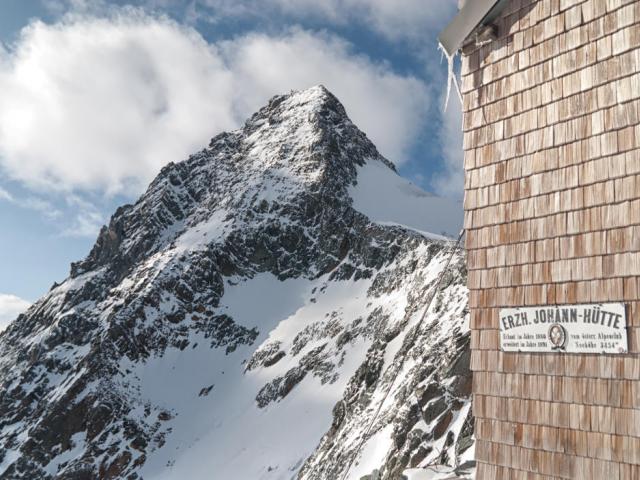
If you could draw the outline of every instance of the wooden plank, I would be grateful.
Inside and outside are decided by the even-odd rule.
[[[478,478],[535,478],[636,478],[640,451],[640,191],[640,2],[625,0],[524,0],[510,3],[508,17],[498,21],[506,26],[498,43],[477,48],[478,62],[467,84],[473,87],[465,97],[465,148],[474,153],[466,161],[465,200],[469,273],[474,410],[476,415],[479,459]],[[506,354],[498,350],[497,310],[502,306],[514,306],[605,301],[615,299],[629,303],[629,356]]]

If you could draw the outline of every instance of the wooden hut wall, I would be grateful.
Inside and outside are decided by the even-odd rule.
[[[464,48],[462,66],[465,191],[465,219],[472,334],[472,361],[477,443],[478,479],[640,479],[640,0],[511,0],[497,21],[498,39],[488,44]],[[543,354],[503,353],[499,349],[498,311],[502,307],[619,301],[627,304],[629,355]]]

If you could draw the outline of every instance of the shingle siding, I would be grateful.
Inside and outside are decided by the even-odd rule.
[[[464,116],[465,220],[472,335],[472,368],[474,372],[474,411],[476,420],[478,479],[640,479],[640,0],[512,0],[498,19],[499,39],[463,53],[461,84]],[[627,303],[629,355],[530,354],[504,353],[499,350],[498,311],[503,307],[618,301]]]

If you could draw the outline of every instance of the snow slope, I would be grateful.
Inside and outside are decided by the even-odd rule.
[[[425,233],[428,237],[436,239],[455,238],[462,227],[462,205],[458,202],[428,194],[380,162],[371,161],[358,168],[357,179],[357,184],[349,188],[349,194],[353,200],[353,207],[374,221],[384,225],[400,225]]]
[[[340,102],[322,86],[274,98],[238,131],[217,135],[208,146],[185,161],[166,166],[136,203],[118,208],[85,260],[72,264],[70,278],[55,287],[0,334],[0,479],[291,479],[361,478],[379,471],[384,479],[398,479],[406,469],[436,464],[454,465],[472,451],[466,274],[462,254],[437,236],[412,230],[444,232],[456,225],[452,215],[439,223],[445,203],[408,185],[348,118]],[[377,418],[373,416],[389,387],[391,391]],[[454,256],[450,270],[442,272],[450,254]],[[348,460],[356,454],[353,470],[346,472]],[[387,189],[386,201],[373,193]],[[423,324],[419,322],[427,304],[429,309]]]

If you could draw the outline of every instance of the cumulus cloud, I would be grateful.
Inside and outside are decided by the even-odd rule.
[[[12,177],[33,186],[62,190],[103,190],[109,193],[139,191],[166,162],[179,160],[206,144],[209,138],[220,131],[235,128],[272,95],[323,83],[343,101],[351,117],[392,160],[402,164],[429,107],[428,89],[418,78],[394,73],[388,66],[354,54],[348,43],[334,36],[295,29],[278,35],[253,34],[217,44],[209,44],[195,31],[165,18],[152,17],[135,10],[123,10],[104,18],[74,15],[52,25],[36,21],[24,29],[12,51],[0,51],[0,165]]]
[[[0,293],[0,331],[4,330],[11,321],[15,319],[18,315],[26,310],[30,306],[30,302],[11,294],[4,294]]]
[[[403,39],[414,40],[424,39],[434,33],[434,28],[442,26],[443,22],[455,12],[457,0],[326,0],[322,1],[312,0],[201,0],[192,3],[190,13],[195,18],[208,18],[212,21],[220,21],[231,16],[240,17],[279,17],[283,15],[298,19],[312,18],[339,25],[350,23],[359,23],[393,40]],[[212,9],[210,14],[193,15],[199,9]]]
[[[383,65],[373,63],[367,58],[353,54],[348,43],[333,36],[314,34],[299,30],[277,37],[258,34],[250,35],[221,45],[240,90],[237,101],[238,110],[247,114],[263,103],[275,92],[306,88],[316,83],[322,83],[341,99],[353,121],[368,134],[384,155],[399,165],[408,159],[407,151],[424,125],[425,116],[430,106],[428,90],[423,82],[413,77],[395,74]]]
[[[106,19],[76,19],[53,25],[36,22],[23,30],[15,51],[6,55],[0,70],[0,149],[3,167],[12,177],[36,186],[89,188],[98,187],[113,191],[123,190],[127,181],[146,180],[169,160],[179,159],[198,146],[213,130],[231,127],[235,124],[226,98],[232,95],[232,81],[215,50],[198,35],[173,23],[133,14]]]
[[[426,33],[435,28],[440,29],[444,23],[456,11],[457,0],[398,0],[392,1],[384,0],[344,0],[347,5],[351,4],[354,8],[354,16],[362,15],[378,31],[391,38],[400,38],[419,39],[424,38]]]

